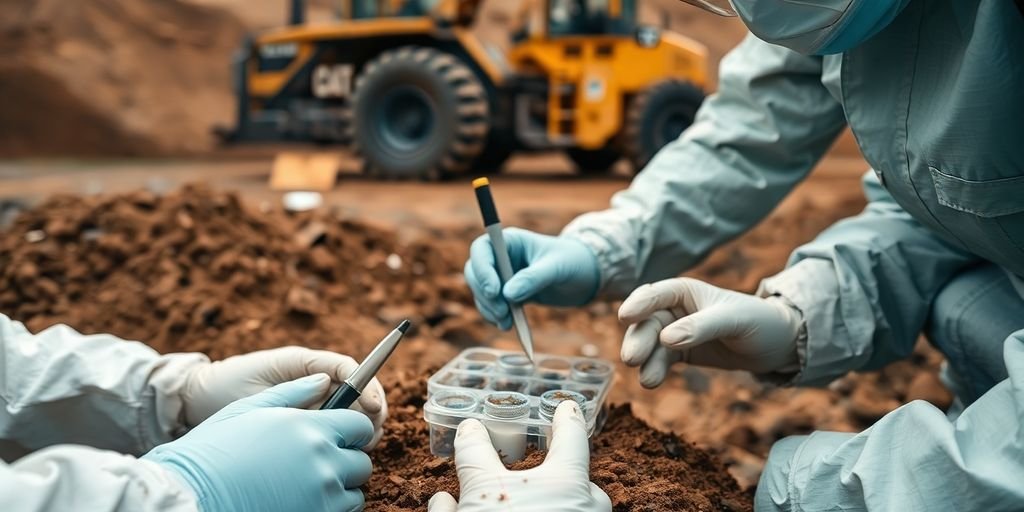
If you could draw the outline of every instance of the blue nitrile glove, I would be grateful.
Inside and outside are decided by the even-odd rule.
[[[358,449],[373,439],[374,431],[371,421],[361,413],[349,410],[301,410],[324,398],[330,386],[330,377],[321,373],[277,385],[262,392],[233,402],[177,440],[155,448],[142,458],[160,464],[183,479],[196,493],[200,510],[205,512],[307,510],[353,511],[363,509],[364,499],[359,487],[368,481],[372,468],[369,457]]]
[[[578,240],[539,234],[516,228],[505,228],[503,232],[514,272],[513,278],[502,288],[491,243],[487,234],[477,238],[471,246],[470,258],[465,265],[465,278],[474,295],[477,308],[485,319],[505,330],[512,326],[512,318],[507,301],[518,304],[532,302],[553,306],[579,306],[590,302],[597,294],[600,282],[600,271],[596,257],[590,248]]]

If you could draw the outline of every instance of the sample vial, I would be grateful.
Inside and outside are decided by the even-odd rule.
[[[554,380],[566,380],[570,372],[570,366],[569,362],[563,359],[555,358],[547,358],[539,362],[537,366],[538,372],[538,376],[543,379]]]
[[[449,386],[473,389],[484,389],[487,384],[487,379],[483,376],[479,374],[459,371],[454,371],[446,374],[440,379],[440,383],[444,385]]]
[[[459,365],[460,368],[468,370],[485,370],[495,361],[496,357],[493,353],[480,351],[470,352],[463,357],[463,361]]]
[[[529,398],[525,395],[515,392],[498,392],[487,395],[483,400],[483,413],[491,420],[485,422],[493,444],[503,462],[509,463],[524,459],[527,443],[527,426],[522,420],[528,418],[530,410]]]
[[[471,375],[463,375],[459,377],[458,383],[460,387],[474,389],[484,389],[487,384],[487,379],[482,376],[469,374]]]
[[[494,378],[490,387],[496,391],[501,391],[508,392],[512,391],[521,393],[526,391],[529,382],[527,379],[519,378],[509,378],[505,379],[499,378]]]
[[[531,375],[534,370],[533,365],[529,358],[522,354],[506,354],[498,357],[498,368],[505,373],[513,375]]]
[[[545,380],[543,381],[536,381],[530,388],[528,393],[532,396],[540,396],[546,392],[563,388],[565,383],[564,382],[550,381]]]
[[[478,406],[478,401],[473,395],[461,392],[440,392],[431,397],[431,402],[448,421],[448,423],[456,425],[469,414],[473,412]],[[444,456],[451,456],[454,452],[454,440],[456,433],[456,428],[439,425],[430,427],[430,440],[432,453]]]
[[[610,377],[613,368],[607,364],[594,361],[581,361],[573,365],[571,372],[572,379],[579,382],[594,383],[601,383]]]
[[[557,389],[543,393],[540,398],[540,404],[538,413],[540,419],[549,422],[553,421],[553,416],[559,404],[565,401],[570,400],[575,401],[583,412],[585,410],[584,405],[586,398],[580,393],[573,391],[561,389]],[[552,426],[549,424],[542,428],[543,434],[538,440],[538,448],[545,450],[549,449],[553,434]]]
[[[582,411],[587,399],[580,393],[568,390],[559,389],[546,392],[540,397],[539,417],[551,422],[558,405],[565,401],[571,400],[576,402]]]

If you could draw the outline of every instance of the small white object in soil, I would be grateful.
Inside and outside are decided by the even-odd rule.
[[[385,261],[385,265],[391,270],[396,271],[401,269],[403,263],[401,258],[399,255],[392,253],[387,257]]]
[[[586,343],[580,349],[581,353],[584,357],[588,357],[593,358],[599,356],[599,349],[596,344],[590,343]]]
[[[320,193],[308,191],[294,191],[283,194],[282,198],[283,204],[286,210],[296,212],[306,211],[315,209],[319,207],[323,204],[323,198]]]
[[[95,241],[103,235],[103,231],[97,228],[85,229],[81,234],[81,238],[86,241]]]
[[[33,230],[25,233],[25,240],[30,243],[37,243],[42,241],[46,239],[46,233],[41,230]]]

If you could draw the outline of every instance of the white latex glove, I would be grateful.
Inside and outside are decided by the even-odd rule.
[[[196,366],[189,373],[182,394],[186,422],[190,427],[197,425],[236,400],[256,394],[270,387],[311,375],[322,373],[329,375],[336,384],[341,384],[359,365],[352,357],[332,352],[293,346],[254,352]],[[378,442],[382,435],[382,425],[387,416],[387,405],[384,389],[375,377],[370,382],[358,400],[351,408],[368,415],[374,427],[374,438],[364,449],[368,451]],[[311,408],[318,408],[329,396],[329,392]]]
[[[734,370],[745,370],[758,374],[798,372],[797,342],[803,323],[802,313],[779,297],[763,298],[719,288],[691,278],[674,278],[639,287],[624,301],[619,310],[620,321],[628,325],[621,351],[621,358],[628,366],[641,366],[640,381],[644,387],[655,388],[663,382],[670,366],[676,362]]]
[[[538,467],[521,471],[510,471],[502,464],[485,427],[478,420],[465,420],[459,426],[454,444],[456,464],[462,501],[458,502],[447,492],[437,493],[430,499],[427,512],[544,511],[575,512],[612,512],[611,502],[607,494],[589,480],[589,444],[584,420],[578,404],[567,400],[559,405],[554,415],[552,437],[549,451],[544,462]]]

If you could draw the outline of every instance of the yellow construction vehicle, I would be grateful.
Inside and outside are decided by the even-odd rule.
[[[678,136],[692,121],[706,86],[706,50],[702,45],[680,34],[637,23],[637,0],[527,0],[524,12],[528,19],[514,35],[508,49],[484,44],[471,30],[482,0],[338,0],[338,20],[326,24],[306,23],[304,0],[292,0],[290,25],[251,38],[236,61],[238,108],[237,128],[224,134],[228,140],[295,140],[350,144],[364,158],[367,171],[381,177],[439,179],[468,171],[496,171],[513,151],[563,150],[584,171],[605,171],[624,156],[639,170],[661,146]]]

